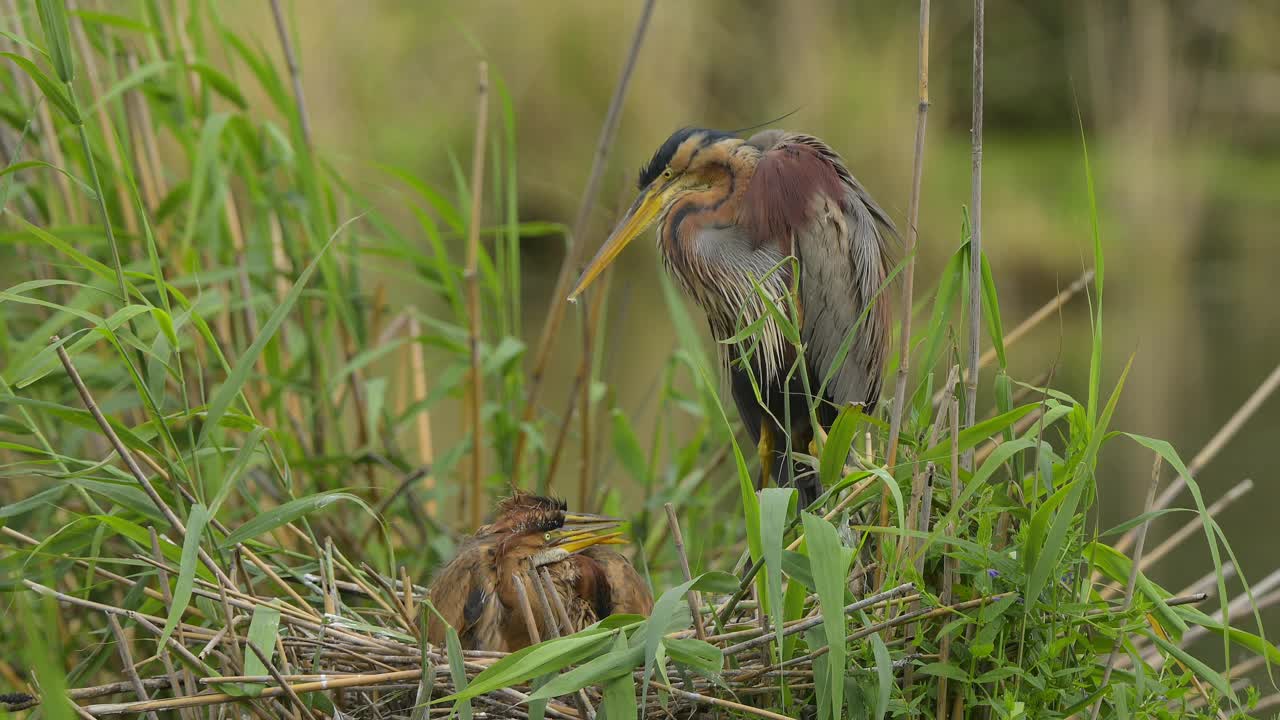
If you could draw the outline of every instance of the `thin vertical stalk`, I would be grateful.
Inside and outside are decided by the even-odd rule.
[[[167,191],[164,185],[162,165],[156,141],[156,133],[148,105],[141,89],[134,89],[126,92],[124,105],[130,133],[133,140],[136,164],[146,209],[152,212],[157,208]],[[124,57],[126,70],[131,73],[139,71],[137,55],[126,50]],[[169,233],[156,232],[157,249],[164,251],[167,247]]]
[[[416,315],[409,315],[407,330],[410,359],[409,369],[412,388],[412,403],[424,402],[428,394],[425,364],[425,352],[422,344],[418,339],[421,334],[420,323]],[[425,468],[432,468],[434,456],[429,410],[423,409],[415,416],[415,427],[420,465]],[[434,519],[437,514],[437,504],[434,493],[436,483],[434,469],[429,469],[423,481],[428,497],[424,507],[427,516]]]
[[[478,68],[478,78],[476,128],[471,176],[471,211],[469,223],[465,277],[467,284],[469,313],[470,385],[468,400],[470,428],[472,440],[470,509],[471,527],[479,527],[483,518],[483,444],[482,433],[483,381],[480,353],[481,313],[478,266],[480,247],[479,231],[480,227],[486,140],[487,136],[488,83],[487,62],[481,61]]]
[[[684,539],[674,506],[669,502],[664,504],[664,508],[668,521],[668,525],[679,560],[683,577],[686,582],[692,580],[691,567],[687,556]],[[702,603],[700,595],[697,591],[691,590],[686,593],[686,598],[693,620],[696,637],[705,642],[707,637],[701,610]]]
[[[974,0],[973,69],[971,148],[972,173],[970,218],[971,222],[970,249],[968,356],[966,384],[965,427],[970,427],[975,423],[979,364],[982,307],[981,302],[982,225],[981,221],[983,110],[985,0]],[[972,448],[965,453],[965,468],[971,470],[974,456]]]
[[[909,200],[906,256],[906,266],[903,273],[902,298],[903,311],[899,339],[899,362],[892,409],[886,463],[891,472],[896,462],[907,388],[910,362],[912,302],[918,231],[918,223],[928,111],[930,105],[928,81],[930,0],[921,0],[918,42],[918,100],[911,193]],[[889,525],[890,496],[887,486],[882,494],[880,506],[880,523],[882,527]],[[878,573],[881,584],[888,565],[882,549]]]
[[[615,138],[623,102],[651,16],[655,0],[646,0],[633,35],[629,51],[601,128],[589,177],[572,227],[569,247],[561,266],[551,298],[547,316],[537,346],[533,369],[530,375],[523,417],[518,426],[516,444],[512,457],[513,483],[520,488],[521,457],[526,443],[525,428],[533,419],[552,344],[558,332],[567,303],[566,299],[574,275],[583,261],[585,246],[584,239],[589,218],[595,204],[609,151]]]
[[[312,145],[312,137],[300,75],[300,67],[288,34],[287,28],[280,5],[279,0],[271,0],[270,4],[275,24],[291,81],[297,112],[299,125],[303,139],[309,149]]]
[[[24,73],[15,72],[14,77],[24,101],[29,101],[32,110],[36,116],[39,133],[38,139],[44,153],[51,164],[59,168],[68,168],[49,103],[42,100],[42,94],[32,81]],[[63,196],[68,213],[68,221],[72,224],[80,224],[85,222],[84,207],[78,194],[74,192],[69,179],[65,173],[54,173],[54,180]],[[9,0],[8,5],[9,15],[19,29],[18,35],[23,34],[22,24],[24,19],[18,3],[14,0]],[[18,42],[12,42],[12,51],[25,58],[32,59],[29,49]]]
[[[93,51],[84,28],[84,20],[74,12],[77,4],[75,0],[68,0],[68,9],[74,11],[68,14],[70,30],[78,47],[83,63],[91,92],[94,98],[100,98],[104,96],[97,65]],[[104,105],[96,113],[104,144],[108,157],[115,167],[123,167],[122,154],[117,137],[110,126],[108,106]],[[121,213],[126,229],[132,234],[137,232],[139,226],[133,203],[130,201],[128,191],[124,183],[116,183],[116,192]]]

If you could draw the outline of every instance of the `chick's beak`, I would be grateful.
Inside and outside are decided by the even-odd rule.
[[[618,529],[622,524],[621,520],[609,516],[575,512],[566,512],[565,522],[562,528],[551,533],[550,546],[571,555],[597,544],[624,544],[623,533]]]

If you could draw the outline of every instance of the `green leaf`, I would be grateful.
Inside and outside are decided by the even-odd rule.
[[[959,449],[961,453],[997,435],[1039,407],[1040,402],[1027,404],[978,423],[960,432]],[[949,437],[927,450],[919,462],[935,461],[940,462],[949,458],[952,441]]]
[[[850,405],[841,409],[831,428],[821,454],[819,477],[823,487],[832,487],[843,477],[845,464],[855,439],[859,420],[862,416],[863,408],[859,405]]]
[[[41,160],[29,160],[11,164],[0,171],[0,177],[10,174],[17,173],[27,169],[42,168],[54,171],[62,175],[72,182],[91,200],[97,200],[96,192],[85,182],[68,171],[62,168]]]
[[[198,503],[192,506],[186,525],[186,535],[184,539],[178,576],[174,590],[169,614],[158,645],[163,648],[180,621],[182,616],[188,605],[192,594],[197,564],[199,560],[199,545],[210,516],[205,506]]]
[[[767,577],[764,609],[768,612],[776,633],[777,648],[781,648],[783,643],[782,566],[783,537],[789,514],[795,503],[796,493],[792,488],[765,488],[760,495],[760,501],[762,545]]]
[[[634,668],[643,664],[643,650],[640,646],[627,647],[625,634],[620,631],[615,631],[614,649],[552,679],[530,695],[530,700],[550,699],[569,694],[593,684],[598,684],[612,680],[623,674],[630,676]]]
[[[459,637],[455,629],[451,627],[446,627],[446,644],[451,677],[455,688],[455,695],[466,695],[468,684],[465,667],[465,661]],[[455,703],[455,709],[460,720],[472,720],[472,707],[470,701],[467,697],[459,697]]]
[[[873,633],[870,637],[876,664],[877,681],[878,687],[876,703],[876,709],[872,717],[877,718],[882,718],[886,716],[894,682],[892,663],[887,647],[878,633]]]
[[[831,701],[832,717],[842,717],[844,686],[843,674],[846,662],[844,599],[845,595],[845,580],[852,557],[841,544],[835,527],[821,517],[805,512],[802,516],[812,573],[816,584],[826,640],[829,651],[827,684]],[[815,676],[815,684],[824,680]]]
[[[188,63],[187,68],[200,75],[207,85],[217,93],[237,106],[240,110],[245,110],[249,107],[247,101],[233,82],[225,75],[215,68],[200,62]]]
[[[944,677],[966,683],[971,681],[970,675],[951,663],[933,662],[925,665],[917,669],[917,673],[940,677]]]
[[[984,252],[980,257],[981,263],[982,298],[990,336],[997,355],[999,367],[1003,371],[1007,366],[1007,359],[1004,346],[1002,325],[997,294],[994,280],[987,257]]]
[[[613,443],[616,456],[618,460],[631,476],[643,487],[648,487],[651,483],[651,478],[646,457],[633,430],[627,415],[618,409],[614,409],[612,413],[613,435]]]
[[[1201,678],[1209,683],[1224,697],[1230,699],[1233,704],[1237,702],[1228,682],[1217,672],[1181,648],[1154,632],[1149,632],[1145,634],[1167,653],[1171,655]]]
[[[1084,478],[1078,478],[1062,488],[1058,494],[1062,494],[1061,507],[1054,516],[1043,545],[1036,553],[1036,559],[1027,580],[1025,595],[1026,603],[1036,603],[1050,576],[1058,565],[1061,555],[1066,543],[1067,534],[1076,516],[1076,510],[1086,485]]]
[[[296,282],[276,307],[256,338],[240,357],[224,382],[218,387],[209,403],[204,425],[197,445],[202,446],[236,397],[240,395],[241,389],[248,379],[262,351],[283,323],[334,240],[356,217],[341,224],[326,242],[317,255],[303,271]]]
[[[469,699],[497,689],[525,682],[532,678],[561,670],[596,654],[608,643],[613,631],[593,628],[568,636],[543,642],[507,655],[479,674],[465,687],[456,685],[455,693],[433,702],[443,702]]]
[[[680,627],[688,627],[692,620],[684,597],[690,589],[714,592],[731,592],[738,588],[738,580],[728,573],[710,571],[663,592],[655,602],[649,617],[637,633],[644,641],[644,669],[641,698],[642,704],[646,704],[650,677],[664,636],[675,629],[676,622],[681,620]]]
[[[45,34],[50,58],[62,83],[71,83],[74,78],[74,65],[64,0],[37,0],[37,11]]]
[[[606,720],[631,720],[638,717],[638,709],[636,698],[634,676],[631,672],[626,672],[604,682],[602,707]],[[627,638],[622,633],[618,633],[614,641],[612,652],[618,652],[627,648]]]
[[[272,658],[276,649],[278,628],[281,615],[279,610],[268,605],[258,604],[254,608],[247,636],[248,642],[259,648],[268,659]],[[261,676],[268,674],[267,667],[251,648],[245,647],[244,675]],[[262,685],[254,684],[245,688],[251,696],[257,696],[261,691]]]
[[[236,529],[218,545],[223,548],[229,548],[293,521],[298,518],[321,509],[335,502],[348,501],[356,503],[372,516],[373,512],[363,500],[352,494],[340,491],[328,491],[307,496],[293,500],[256,516]]]
[[[218,490],[209,508],[210,515],[215,516],[223,503],[237,484],[258,445],[268,430],[264,427],[260,426],[255,428],[246,439],[244,444],[230,464],[223,473],[224,477],[222,486]]]
[[[0,52],[0,57],[6,57],[20,67],[36,84],[49,101],[54,105],[71,124],[77,125],[81,124],[81,118],[70,96],[51,78],[30,60],[20,55],[10,52]]]
[[[667,655],[672,661],[689,667],[706,676],[710,676],[719,673],[723,668],[724,657],[722,651],[717,647],[705,641],[692,638],[664,638],[663,643]]]

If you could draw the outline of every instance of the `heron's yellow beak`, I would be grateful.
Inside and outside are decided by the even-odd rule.
[[[575,287],[568,297],[569,302],[575,302],[577,298],[603,271],[630,242],[640,235],[652,225],[659,215],[668,194],[651,185],[641,194],[583,272]]]

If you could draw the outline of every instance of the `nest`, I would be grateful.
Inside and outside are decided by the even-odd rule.
[[[454,709],[452,701],[436,702],[459,690],[450,664],[459,665],[467,685],[508,653],[461,650],[459,664],[446,649],[419,642],[426,589],[349,564],[341,556],[336,564],[319,557],[312,567],[337,567],[334,575],[271,566],[245,546],[239,546],[237,560],[257,570],[256,579],[273,592],[246,592],[241,584],[195,579],[185,618],[156,652],[166,618],[71,596],[30,580],[23,581],[31,591],[104,615],[117,642],[126,680],[68,691],[82,717],[103,717],[249,703],[267,717],[306,717],[316,709],[331,717],[417,719],[447,715]],[[751,602],[737,595],[709,596],[699,603],[698,622],[667,637],[699,637],[721,650],[729,668],[717,677],[697,677],[671,663],[664,675],[651,675],[646,717],[686,716],[716,706],[762,717],[784,717],[759,708],[761,697],[781,693],[784,683],[795,691],[813,687],[813,662],[826,648],[779,663],[770,649],[777,636]],[[863,613],[876,621],[853,629],[851,641],[947,613],[966,610],[1005,597],[997,595],[947,607],[922,608],[913,584],[905,584],[869,595],[845,608],[848,614]],[[530,684],[521,684],[472,697],[473,717],[528,718]],[[593,717],[601,699],[598,689],[590,688],[546,704],[546,716],[566,720]],[[155,589],[97,567],[98,576],[161,601],[172,601],[167,583]],[[784,638],[820,625],[822,621],[812,597],[809,616],[783,626]],[[231,623],[209,628],[198,622],[211,607],[231,617]],[[179,569],[159,559],[137,556],[160,571],[153,577],[177,576]],[[135,668],[154,664],[155,659],[166,672],[142,677]],[[714,614],[725,619],[718,634],[708,632]],[[259,647],[254,635],[274,637],[275,647]],[[16,696],[7,699],[14,708],[35,700]],[[225,675],[214,667],[237,668],[244,674]],[[916,658],[908,655],[894,664],[899,670]],[[635,671],[637,688],[643,684],[642,670]],[[136,634],[124,633],[124,626],[136,628]]]

